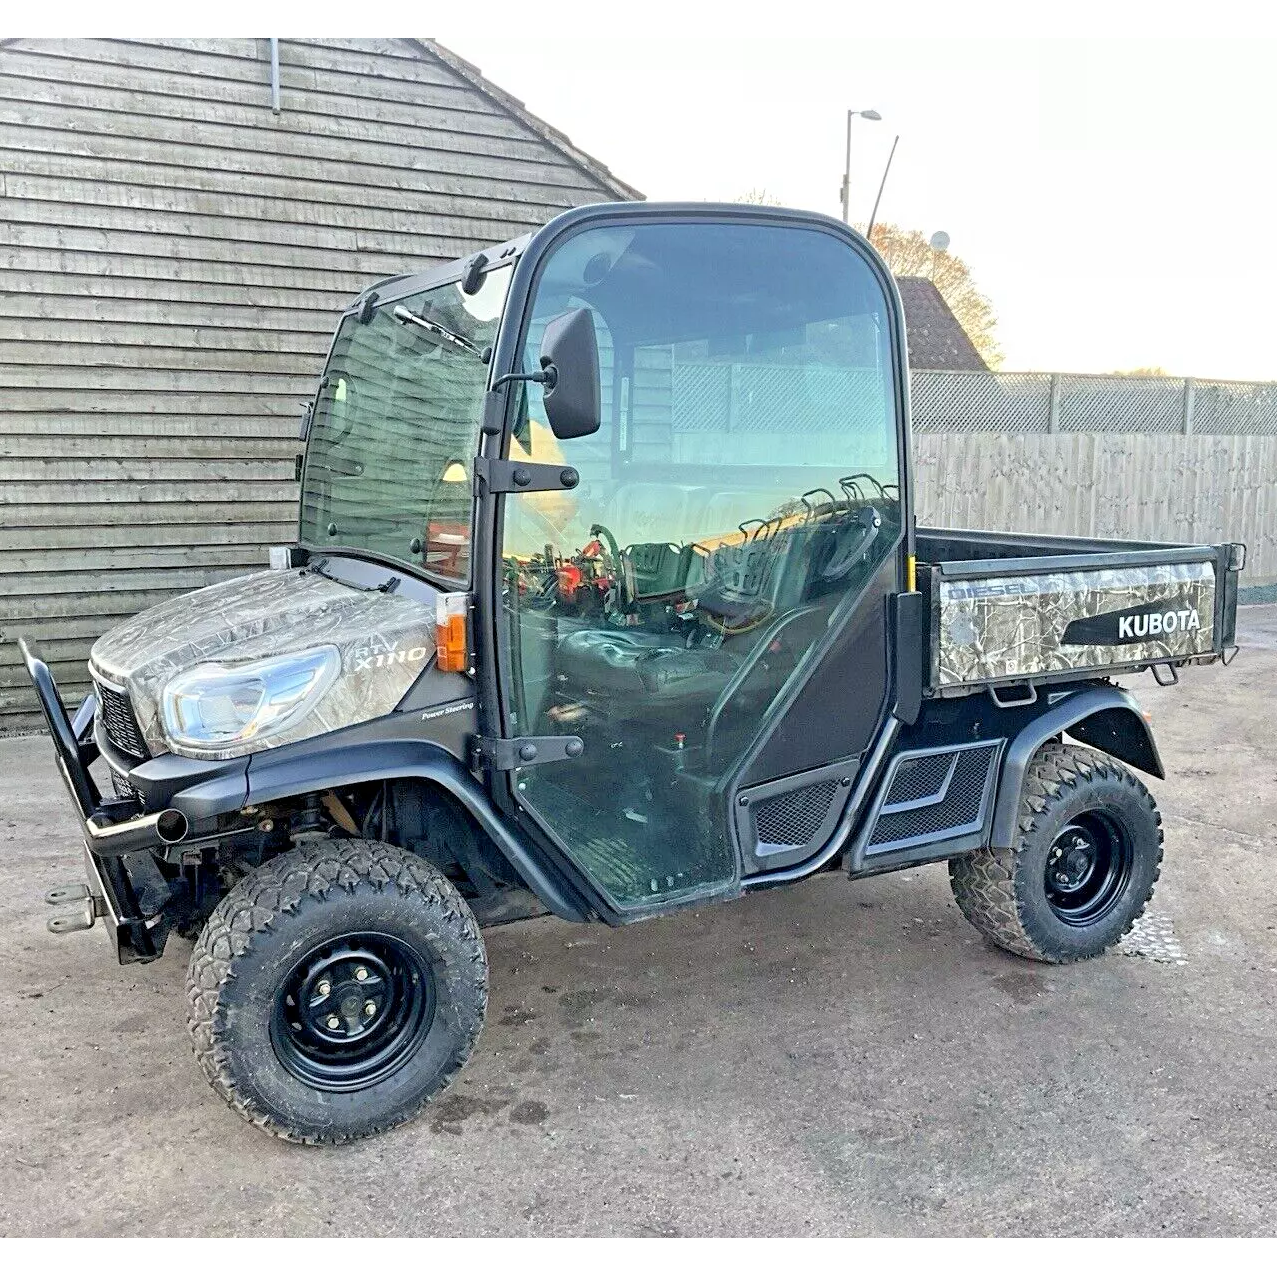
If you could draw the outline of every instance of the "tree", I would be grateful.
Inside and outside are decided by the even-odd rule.
[[[737,197],[736,203],[778,207],[782,206],[782,201],[774,197],[766,188],[754,187]]]
[[[1149,378],[1163,378],[1171,375],[1167,370],[1159,366],[1144,366],[1136,368],[1123,370],[1115,370],[1109,375],[1126,377]]]
[[[982,357],[992,369],[1001,363],[1002,355],[995,336],[996,318],[991,303],[976,287],[969,268],[963,260],[950,252],[933,250],[922,231],[905,229],[889,223],[877,223],[873,228],[871,241],[896,276],[920,276],[931,280]]]

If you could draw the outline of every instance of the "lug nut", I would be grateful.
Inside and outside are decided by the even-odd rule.
[[[337,1030],[340,1026],[340,1019],[335,1015],[330,1015],[326,1021],[327,1027],[332,1030]]]
[[[377,1009],[376,1003],[370,1000],[364,1003],[364,1011],[366,1016],[371,1017],[376,1013]]]
[[[324,980],[317,985],[317,992],[322,997],[327,997],[331,991],[331,985],[328,981]]]
[[[359,981],[366,981],[369,974],[367,968],[361,966],[356,968],[355,973],[355,978]]]

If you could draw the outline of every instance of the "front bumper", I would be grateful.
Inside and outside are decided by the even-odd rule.
[[[168,805],[162,810],[145,814],[135,799],[105,799],[89,771],[101,752],[92,732],[96,699],[90,695],[71,720],[47,664],[24,639],[18,642],[53,742],[57,764],[81,826],[85,843],[87,885],[95,916],[104,919],[120,962],[148,961],[160,956],[171,924],[171,908],[142,909],[137,871],[154,868],[151,856],[167,857],[191,835],[208,834],[219,813],[235,810],[244,803],[247,788],[243,776],[217,769],[217,774],[168,797]],[[154,880],[154,872],[142,876]]]

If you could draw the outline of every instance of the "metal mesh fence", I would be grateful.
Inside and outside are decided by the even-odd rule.
[[[1248,383],[1160,377],[1139,377],[1032,373],[978,373],[914,370],[911,375],[913,429],[933,433],[1007,432],[1110,433],[1171,433],[1229,435],[1277,435],[1277,383]]]
[[[1051,377],[1043,373],[978,375],[936,372],[913,372],[912,377],[912,414],[915,428],[935,432],[1047,432],[1051,425]]]
[[[1197,433],[1229,435],[1277,435],[1277,383],[1253,383],[1197,380],[1194,384],[1194,428]]]
[[[1249,383],[1175,378],[1037,373],[979,373],[915,370],[911,374],[912,421],[915,431],[926,433],[1095,433],[1277,435],[1277,383]],[[715,362],[675,362],[660,372],[671,397],[662,401],[673,433],[710,431],[740,433],[774,430],[778,416],[786,416],[788,429],[798,432],[829,430],[828,404],[839,403],[847,419],[876,420],[885,410],[883,377],[872,370]]]
[[[671,429],[675,432],[777,433],[779,420],[795,433],[813,433],[838,428],[842,421],[830,419],[830,405],[838,405],[838,413],[852,419],[879,421],[887,411],[886,394],[888,387],[882,374],[874,370],[806,365],[779,365],[677,362],[672,367]]]

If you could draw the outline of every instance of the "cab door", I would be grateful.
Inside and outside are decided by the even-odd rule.
[[[738,889],[742,874],[770,867],[734,811],[740,783],[784,796],[788,776],[834,778],[833,812],[882,716],[886,693],[886,602],[902,574],[898,328],[882,272],[848,233],[823,219],[762,214],[695,218],[652,211],[597,215],[551,250],[540,266],[523,329],[523,368],[534,371],[546,322],[571,309],[586,308],[594,321],[602,375],[602,425],[595,435],[561,441],[550,431],[538,388],[530,385],[516,414],[507,456],[574,468],[580,483],[569,491],[507,495],[500,515],[499,667],[507,736],[578,735],[585,753],[510,773],[517,810],[566,853],[619,915],[649,912]],[[790,714],[804,725],[800,738],[782,731]]]

